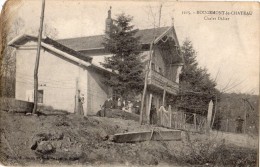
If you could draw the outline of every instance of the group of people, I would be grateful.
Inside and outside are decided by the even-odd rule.
[[[141,104],[140,100],[130,101],[132,100],[122,100],[121,98],[117,98],[117,100],[115,100],[111,97],[113,96],[108,96],[107,100],[104,103],[101,110],[101,117],[105,117],[107,112],[112,109],[116,109],[123,110],[123,111],[137,114],[140,114],[140,110]]]

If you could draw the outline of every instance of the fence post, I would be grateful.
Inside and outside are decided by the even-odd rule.
[[[226,128],[226,132],[228,132],[229,120],[227,118]]]
[[[184,123],[183,126],[185,130],[186,128],[186,114],[184,112]]]
[[[147,121],[148,119],[148,124],[150,124],[151,120],[150,121],[150,116],[151,112],[150,114],[151,109],[152,101],[153,96],[151,92],[149,98],[148,112],[148,115],[147,113],[148,118]]]
[[[170,123],[170,128],[172,128],[172,113],[171,106],[170,104],[168,109],[170,113],[170,120],[169,125]]]
[[[194,113],[194,122],[195,130],[197,130],[196,121],[196,113]]]

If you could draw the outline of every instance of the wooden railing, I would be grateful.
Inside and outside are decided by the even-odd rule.
[[[160,108],[157,112],[158,118],[157,123],[159,126],[166,127],[174,129],[181,129],[189,131],[197,132],[201,132],[202,133],[206,132],[206,117],[204,117],[198,114],[193,113],[177,112],[176,108],[174,109],[169,105],[168,109],[167,109],[162,106]]]
[[[161,74],[155,71],[151,70],[149,71],[148,80],[148,84],[153,85],[163,90],[164,89],[169,93],[173,94],[177,94],[178,90],[178,83],[174,82],[175,81],[172,81]]]

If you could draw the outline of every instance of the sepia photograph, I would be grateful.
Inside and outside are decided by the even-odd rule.
[[[0,166],[126,166],[174,166],[178,167],[191,166],[210,167],[214,166],[255,167],[259,166],[259,75],[260,7],[258,2],[213,2],[158,0],[151,1],[139,0],[97,0],[0,0],[0,145]]]

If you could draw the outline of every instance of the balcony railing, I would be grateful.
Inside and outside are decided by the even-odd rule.
[[[150,71],[148,77],[148,85],[152,85],[163,90],[164,90],[165,88],[166,92],[173,94],[177,94],[179,86],[177,82],[172,81],[161,74],[155,71],[151,70]]]

